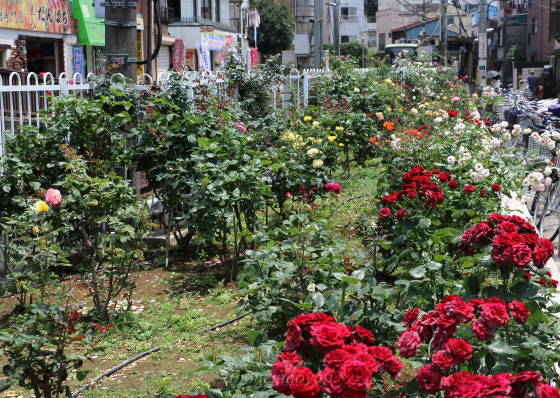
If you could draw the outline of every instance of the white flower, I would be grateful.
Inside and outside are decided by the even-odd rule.
[[[458,133],[462,132],[465,128],[466,126],[462,123],[458,123],[454,126],[454,130],[457,134]]]
[[[539,184],[535,184],[531,186],[531,190],[536,192],[537,191],[541,192],[545,190],[545,185],[541,183]]]
[[[465,152],[463,155],[463,159],[465,160],[469,160],[472,159],[472,155],[468,152]]]
[[[448,156],[447,158],[447,161],[448,163],[453,165],[454,164],[456,160],[455,157],[451,155],[452,156]]]
[[[356,93],[360,93],[360,89],[356,87],[355,89],[354,87],[354,92]]]
[[[521,126],[519,124],[515,124],[514,126],[513,124],[513,129],[520,130],[521,130]]]
[[[466,149],[462,146],[461,145],[458,151],[458,153],[462,155],[462,154],[466,152]]]
[[[484,168],[482,164],[480,163],[476,163],[474,166],[475,171],[477,172],[481,172]]]
[[[551,137],[551,133],[547,130],[544,130],[542,134],[540,135],[544,138],[549,138]]]
[[[555,142],[553,141],[548,141],[546,145],[549,150],[554,150],[556,146]]]
[[[481,173],[484,177],[488,177],[489,175],[490,174],[488,169],[484,169]]]
[[[313,162],[313,168],[321,168],[323,165],[323,161],[320,159],[315,159]]]
[[[319,150],[316,148],[312,148],[308,150],[307,153],[310,157],[313,157],[319,153]]]
[[[555,140],[559,141],[560,139],[560,133],[556,130],[552,132],[552,138]]]
[[[509,123],[506,121],[502,121],[500,124],[501,127],[503,128],[507,128],[509,127]]]
[[[522,132],[525,134],[531,134],[532,132],[533,131],[529,128],[527,128]]]
[[[478,179],[478,173],[474,171],[471,171],[469,175],[471,179],[476,180]]]
[[[436,117],[434,120],[435,123],[439,123],[443,122],[443,118],[441,117]]]
[[[511,134],[507,132],[504,134],[503,135],[504,140],[508,141],[511,140]]]

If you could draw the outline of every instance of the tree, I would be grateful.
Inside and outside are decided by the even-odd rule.
[[[368,56],[368,47],[359,42],[355,41],[353,42],[346,42],[340,44],[340,55],[346,57],[350,57],[360,62],[362,55],[362,51],[364,52],[364,56]],[[333,44],[329,43],[325,43],[324,48],[332,54],[334,53]]]
[[[256,7],[260,16],[260,25],[257,29],[258,38],[257,47],[262,54],[267,55],[271,55],[279,53],[284,50],[291,48],[293,40],[293,34],[294,26],[290,11],[286,4],[273,0],[257,0]]]
[[[506,55],[506,61],[511,62],[515,62],[524,61],[525,59],[525,50],[522,45],[514,44],[509,49]]]

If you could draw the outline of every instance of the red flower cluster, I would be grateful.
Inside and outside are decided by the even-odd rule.
[[[488,376],[476,374],[474,375],[468,372],[464,371],[453,373],[448,376],[444,376],[438,368],[432,365],[426,365],[418,370],[417,379],[418,388],[421,393],[434,394],[440,391],[444,391],[446,398],[462,398],[466,397],[489,398],[504,398],[508,397],[517,398],[526,397],[535,395],[528,395],[528,392],[532,391],[536,392],[536,398],[556,398],[560,397],[560,393],[556,388],[546,384],[539,373],[532,371],[525,371],[520,373],[515,376],[508,373],[500,373]]]
[[[462,363],[471,358],[472,348],[465,340],[453,338],[459,324],[468,324],[474,337],[480,340],[485,340],[491,337],[494,330],[504,326],[510,321],[508,310],[516,323],[524,324],[529,316],[528,308],[522,303],[515,300],[508,305],[499,298],[473,299],[468,302],[463,301],[459,296],[449,295],[436,305],[434,310],[424,315],[418,320],[419,308],[410,309],[401,322],[409,327],[399,337],[397,344],[401,356],[407,358],[415,356],[418,348],[424,342],[432,341],[432,347],[435,351],[431,359],[434,366],[441,370],[448,370],[452,365]]]
[[[210,396],[203,394],[199,394],[195,395],[177,395],[176,398],[211,398]]]
[[[435,169],[431,171],[425,171],[424,167],[420,166],[414,166],[411,170],[402,176],[402,180],[403,184],[400,191],[396,191],[382,198],[382,205],[390,207],[396,203],[404,201],[406,199],[413,199],[417,197],[421,197],[425,198],[425,206],[433,209],[438,204],[442,203],[444,199],[441,187],[437,184],[431,181],[431,178],[435,176],[442,183],[451,180],[451,174]],[[391,213],[389,208],[382,208],[379,212],[379,219],[386,220],[390,218]],[[396,219],[401,220],[404,216],[406,210],[403,209],[396,212]]]
[[[279,355],[272,368],[271,375],[273,390],[286,395],[292,395],[296,398],[312,398],[324,393],[337,398],[361,398],[366,396],[366,390],[371,387],[373,374],[387,373],[392,377],[397,377],[403,366],[389,348],[373,345],[375,341],[372,332],[360,326],[346,326],[335,322],[333,318],[322,313],[300,314],[289,323],[285,341],[284,352]],[[323,355],[323,369],[315,374],[309,367],[303,366],[303,359],[295,351],[302,353],[304,359],[315,358],[317,352]]]
[[[494,213],[489,216],[488,221],[484,221],[471,228],[467,228],[461,238],[461,249],[466,253],[471,255],[474,251],[473,245],[482,246],[492,242],[491,256],[494,263],[503,266],[513,265],[520,269],[531,262],[538,268],[544,267],[546,263],[554,254],[554,247],[548,239],[540,238],[536,232],[534,227],[518,216],[504,216]]]
[[[459,112],[455,110],[448,110],[448,115],[451,117],[455,117]]]

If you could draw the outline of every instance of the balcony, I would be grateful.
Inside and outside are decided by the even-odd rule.
[[[560,9],[553,9],[550,14],[550,18],[549,33],[551,38],[553,38],[560,39]]]
[[[344,22],[357,22],[358,20],[358,19],[357,15],[341,15],[341,21]]]
[[[215,28],[221,30],[235,33],[236,29],[234,26],[223,24],[216,21],[198,17],[186,17],[182,18],[176,17],[173,21],[169,26],[173,27],[173,26],[177,27],[186,26],[207,26]]]
[[[159,8],[160,16],[162,22],[167,23],[173,22],[174,18],[174,9],[169,7],[160,6]]]

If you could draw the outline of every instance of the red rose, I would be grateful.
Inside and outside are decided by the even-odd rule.
[[[513,384],[529,384],[534,387],[535,387],[540,380],[541,380],[541,376],[538,372],[532,371],[522,371],[516,375],[513,381]]]
[[[289,396],[292,392],[290,386],[291,377],[293,374],[295,369],[290,361],[276,361],[272,367],[270,376],[272,384],[272,388],[276,391]]]
[[[336,369],[340,366],[346,361],[350,359],[352,355],[344,349],[335,349],[326,354],[324,358],[324,363],[329,367]]]
[[[493,328],[498,328],[506,325],[510,318],[509,317],[506,306],[504,302],[486,302],[480,306],[481,310],[480,316],[480,320],[490,327]]]
[[[359,325],[349,326],[348,328],[351,333],[351,338],[353,343],[359,343],[363,342],[367,345],[373,345],[375,342],[372,332],[366,329]]]
[[[390,362],[384,366],[387,372],[392,379],[399,377],[401,369],[403,368],[403,366],[401,362],[398,358],[393,355]],[[380,371],[379,368],[378,371]]]
[[[288,328],[285,340],[284,351],[291,352],[295,352],[300,348],[302,341],[302,334],[301,329],[297,323],[293,320],[288,323]]]
[[[536,390],[538,398],[560,398],[560,392],[556,389],[558,388],[543,383],[539,383],[536,388]]]
[[[554,247],[552,243],[547,239],[539,238],[536,245],[533,253],[533,257],[534,265],[540,268],[544,267],[548,261],[554,254]]]
[[[402,320],[402,322],[405,326],[409,327],[411,326],[413,322],[417,320],[420,309],[418,308],[412,308],[412,309],[408,311],[405,315]]]
[[[408,85],[403,85],[402,87],[405,89],[409,88],[408,87]]]
[[[296,316],[291,322],[295,323],[303,330],[307,332],[309,331],[311,327],[314,323],[323,322],[334,322],[334,318],[326,314],[322,313],[310,313],[308,314],[301,314]]]
[[[486,237],[491,237],[494,232],[492,227],[489,223],[485,222],[481,222],[474,227],[472,229],[472,236],[475,243],[480,245],[483,244]]]
[[[515,245],[511,247],[511,257],[513,264],[520,268],[527,264],[531,261],[533,253],[529,247],[525,245]]]
[[[485,191],[484,189],[480,189],[480,197],[484,197],[485,195]]]
[[[449,116],[454,117],[458,114],[458,111],[454,110],[449,110],[448,112]]]
[[[294,370],[289,378],[289,387],[294,398],[305,398],[318,397],[320,393],[320,388],[317,377],[309,368],[305,367],[299,367]]]
[[[390,210],[387,208],[381,208],[379,211],[378,216],[380,220],[385,220],[389,219],[389,218],[391,214]]]
[[[376,361],[378,365],[387,363],[391,361],[393,356],[394,356],[392,352],[389,348],[381,346],[372,346],[367,349],[370,356],[372,356]]]
[[[491,190],[494,192],[499,192],[501,191],[501,187],[497,184],[492,184],[491,186]]]
[[[523,279],[527,280],[533,275],[529,272],[528,272],[524,274]]]
[[[474,186],[469,184],[469,185],[464,186],[463,188],[463,192],[468,193],[472,193],[475,189],[475,187]]]
[[[402,332],[398,339],[396,347],[400,352],[400,356],[406,358],[412,357],[416,355],[417,348],[421,345],[421,340],[418,332],[409,329],[409,330]]]
[[[441,390],[440,384],[442,379],[442,373],[438,368],[433,365],[427,364],[418,370],[417,375],[417,380],[418,390],[423,393],[428,394],[434,394]]]
[[[524,239],[527,245],[532,249],[534,249],[537,243],[539,238],[537,234],[531,233],[524,233],[520,235],[524,238]]]
[[[211,397],[205,394],[198,394],[194,395],[177,395],[176,398],[211,398]]]
[[[458,187],[458,185],[457,181],[453,180],[450,180],[448,183],[448,184],[451,189],[454,189]]]
[[[451,180],[451,176],[450,173],[446,172],[443,172],[438,174],[438,180],[443,183],[447,182]]]
[[[359,343],[357,344],[349,344],[345,345],[342,349],[346,351],[352,356],[358,355],[364,352],[368,352],[368,347],[364,344]]]
[[[444,370],[448,370],[454,363],[454,357],[448,352],[444,350],[440,350],[433,354],[431,358],[431,362],[436,366],[443,371]]]
[[[510,309],[511,314],[513,318],[517,323],[522,324],[526,323],[527,320],[530,314],[529,311],[525,305],[521,302],[514,300],[512,302],[508,304],[508,308]]]
[[[496,397],[501,395],[506,396],[510,393],[511,389],[511,382],[514,377],[507,373],[498,373],[485,378],[485,382],[481,389],[481,396],[488,397]]]
[[[464,362],[472,357],[472,353],[473,349],[469,343],[462,339],[458,339],[450,338],[447,343],[446,347],[446,351],[453,357],[454,364],[459,364]]]
[[[405,209],[401,209],[396,212],[395,217],[398,221],[401,221],[403,218],[406,211]]]
[[[446,391],[445,398],[467,398],[482,397],[482,391],[486,382],[486,377],[481,375],[472,375],[468,372],[457,372],[441,379],[441,387]]]
[[[334,368],[327,367],[319,372],[318,375],[319,380],[322,391],[330,395],[334,395],[341,394],[345,390],[345,386],[339,376],[337,371]]]
[[[496,235],[502,234],[504,233],[513,234],[517,234],[519,231],[517,226],[513,223],[506,221],[504,221],[497,226],[496,231]]]
[[[312,345],[323,351],[341,347],[345,342],[344,340],[350,336],[350,332],[347,327],[341,324],[333,322],[326,322],[324,323],[316,324],[312,326],[310,331],[311,337],[310,341]]]
[[[398,194],[395,192],[392,193],[383,197],[381,202],[382,202],[383,205],[391,205],[397,202],[398,200]]]
[[[362,361],[350,359],[352,360],[347,361],[341,366],[339,376],[347,387],[352,390],[362,391],[371,387],[372,383],[372,370]]]
[[[302,365],[302,360],[300,356],[295,353],[283,352],[285,353],[280,353],[276,361],[279,362],[287,361],[291,363],[294,366],[298,366]]]
[[[471,328],[473,333],[473,336],[479,340],[483,341],[491,338],[492,336],[492,330],[483,322],[477,319],[471,324]]]
[[[488,217],[489,221],[496,223],[500,223],[506,220],[506,217],[503,216],[496,213],[493,213],[489,216]]]
[[[459,297],[455,295],[448,295],[439,303],[438,303],[434,309],[439,314],[448,316],[454,318],[461,323],[465,323],[471,320],[474,316],[474,308],[471,304],[466,303]]]

